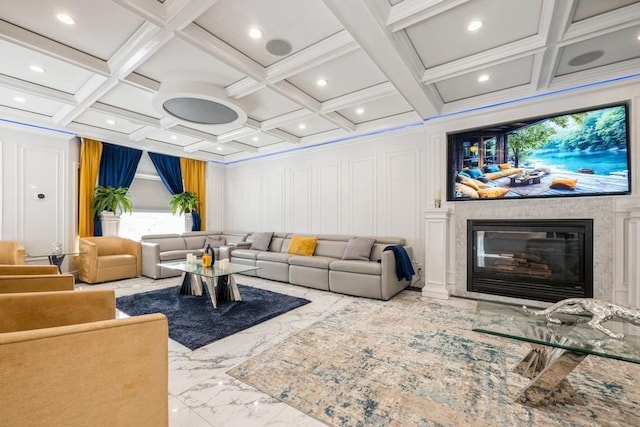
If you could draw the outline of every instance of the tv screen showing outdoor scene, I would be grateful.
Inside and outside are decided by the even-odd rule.
[[[448,135],[448,188],[447,201],[515,198],[563,197],[630,194],[630,169],[629,106],[625,103],[598,107],[557,115],[502,124]]]

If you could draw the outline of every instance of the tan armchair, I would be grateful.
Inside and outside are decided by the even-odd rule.
[[[141,276],[141,246],[139,242],[124,238],[112,236],[104,236],[102,237],[84,237],[79,240],[81,254],[77,258],[77,265],[80,280],[90,284],[123,279]]]
[[[25,250],[23,244],[19,241],[10,241],[6,240],[4,241],[0,241],[0,264],[15,265],[25,265]]]
[[[14,266],[0,265],[0,294],[11,293],[39,292],[60,291],[74,290],[74,276],[70,274],[58,274],[57,266],[35,265],[20,265]]]
[[[129,425],[156,427],[168,425],[168,329],[166,317],[160,313],[115,320],[115,298],[113,290],[88,290],[84,291],[54,292],[0,295],[0,361],[0,394],[2,425],[19,426],[35,425],[60,426]]]

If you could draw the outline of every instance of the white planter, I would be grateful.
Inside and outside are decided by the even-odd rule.
[[[120,219],[120,215],[116,215],[111,212],[104,211],[101,213],[102,235],[105,236],[118,236]]]
[[[193,224],[193,217],[192,213],[189,212],[184,214],[185,218],[185,231],[189,232],[192,230]]]

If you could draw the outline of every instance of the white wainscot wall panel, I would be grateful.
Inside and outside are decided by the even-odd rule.
[[[65,159],[65,150],[48,149],[41,146],[24,145],[18,146],[18,197],[23,200],[18,200],[18,226],[20,239],[24,244],[27,251],[33,254],[46,252],[50,250],[53,242],[66,243],[66,236],[61,235],[64,229],[63,206],[65,188],[64,181]],[[40,199],[37,195],[42,195]]]
[[[285,213],[285,178],[284,171],[272,171],[265,173],[264,190],[265,208],[263,214],[264,216],[264,229],[277,232],[283,231],[287,231]]]
[[[291,217],[291,231],[298,233],[308,233],[313,231],[310,228],[311,223],[310,206],[310,171],[308,167],[306,168],[300,168],[292,169],[290,175],[291,178],[290,185],[291,190],[290,195]]]
[[[386,210],[384,230],[380,230],[383,234],[393,236],[405,236],[409,238],[416,235],[419,229],[420,220],[415,214],[420,203],[419,184],[419,154],[418,150],[386,153],[384,188],[386,195]]]
[[[341,184],[340,163],[337,162],[333,163],[327,163],[319,166],[317,175],[318,179],[316,187],[318,196],[316,200],[317,205],[313,211],[318,214],[314,218],[314,228],[318,233],[333,234],[337,234],[340,229],[340,214],[341,210],[340,197],[341,193],[340,188]]]
[[[372,156],[350,160],[347,164],[349,180],[347,191],[345,195],[348,201],[348,208],[346,213],[348,216],[346,223],[349,224],[349,233],[353,234],[370,235],[376,235],[376,216],[377,204],[376,197],[377,183],[376,158]]]
[[[262,230],[263,226],[261,213],[264,209],[262,194],[262,173],[256,173],[245,176],[241,197],[242,198],[245,212],[245,220],[243,221],[246,225],[246,231]]]

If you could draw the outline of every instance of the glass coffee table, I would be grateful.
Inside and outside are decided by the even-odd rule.
[[[202,296],[204,292],[203,286],[206,286],[214,308],[217,308],[220,303],[231,301],[241,301],[241,296],[233,275],[259,269],[260,267],[229,263],[226,268],[220,268],[219,261],[209,268],[203,268],[200,261],[195,264],[189,264],[182,261],[178,262],[159,263],[159,266],[171,269],[178,270],[183,272],[179,294],[184,295]]]
[[[554,316],[563,321],[562,324],[549,323],[544,316],[533,316],[524,312],[521,306],[485,301],[478,301],[472,330],[489,334],[526,342],[530,344],[531,350],[516,366],[513,371],[532,380],[517,396],[516,402],[532,406],[543,406],[557,403],[584,404],[568,381],[566,377],[577,365],[589,355],[597,356],[640,364],[640,327],[619,319],[610,320],[602,325],[613,331],[625,333],[623,339],[612,338],[586,324],[592,318],[584,316],[561,314]]]

